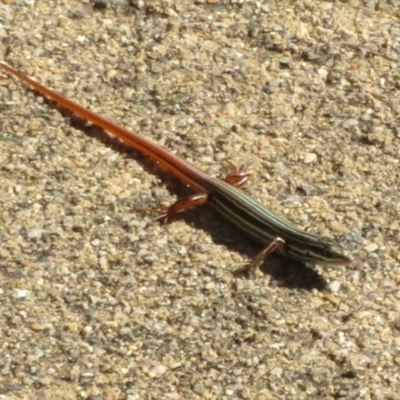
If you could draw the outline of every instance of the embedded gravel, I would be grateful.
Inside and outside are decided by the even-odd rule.
[[[338,237],[356,259],[349,267],[304,266],[276,256],[269,258],[258,272],[248,276],[236,273],[261,249],[206,207],[186,213],[168,225],[156,224],[153,215],[137,209],[169,204],[191,192],[149,160],[55,105],[1,71],[0,83],[0,400],[7,399],[173,399],[400,399],[400,198],[399,194],[400,86],[400,9],[398,1],[364,1],[122,0],[118,1],[4,0],[0,2],[0,58],[63,94],[165,146],[213,176],[224,176],[227,161],[247,166],[253,173],[246,191],[279,214],[318,234]]]

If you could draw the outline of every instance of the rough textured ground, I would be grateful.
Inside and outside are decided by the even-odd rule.
[[[0,83],[0,399],[354,399],[398,399],[400,390],[400,291],[399,100],[400,8],[397,1],[319,1],[165,0],[98,1],[2,0],[0,7],[0,58],[71,98],[163,144],[212,175],[224,175],[224,159],[250,166],[254,172],[247,190],[279,214],[320,234],[339,237],[356,259],[350,267],[301,266],[286,259],[271,257],[254,277],[234,274],[260,249],[207,208],[192,211],[165,227],[153,222],[152,216],[136,212],[134,208],[168,204],[190,192],[147,160],[98,129],[88,126],[1,72]]]

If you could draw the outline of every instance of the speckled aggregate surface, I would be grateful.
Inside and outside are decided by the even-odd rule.
[[[78,102],[162,144],[213,176],[225,174],[224,160],[251,167],[253,174],[246,190],[276,212],[320,234],[338,237],[355,257],[353,265],[336,267],[304,266],[272,256],[254,276],[239,276],[235,273],[260,249],[206,207],[186,214],[166,226],[155,223],[153,216],[134,209],[168,204],[191,192],[152,163],[96,128],[82,122],[2,72],[0,82],[0,399],[384,399],[400,399],[400,222],[399,167],[400,111],[400,9],[398,1],[266,1],[170,0],[96,1],[4,0],[0,2],[0,58]]]

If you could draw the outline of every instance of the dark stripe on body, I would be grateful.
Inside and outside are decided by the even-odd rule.
[[[281,237],[286,243],[285,250],[285,254],[293,258],[299,259],[303,261],[324,260],[327,258],[323,256],[324,250],[329,243],[321,243],[321,238],[301,230],[289,222],[266,209],[262,204],[246,195],[244,192],[222,181],[217,181],[216,184],[212,183],[212,187],[209,194],[209,204],[213,207],[224,217],[261,244],[268,245],[271,241],[277,237]]]

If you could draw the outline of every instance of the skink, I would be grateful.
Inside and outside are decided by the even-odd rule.
[[[330,238],[319,236],[300,229],[285,219],[268,210],[259,202],[249,197],[240,187],[246,179],[246,174],[239,170],[228,176],[226,181],[211,177],[163,147],[128,129],[120,126],[114,122],[87,109],[46,87],[1,61],[0,67],[35,89],[44,96],[50,99],[84,119],[113,134],[142,154],[147,156],[197,193],[189,197],[179,200],[170,207],[163,210],[159,218],[166,221],[175,214],[195,205],[207,204],[214,208],[217,212],[250,237],[264,246],[263,250],[254,258],[249,267],[254,268],[259,266],[269,254],[276,251],[290,258],[302,261],[326,265],[349,264],[352,258],[337,241]]]

